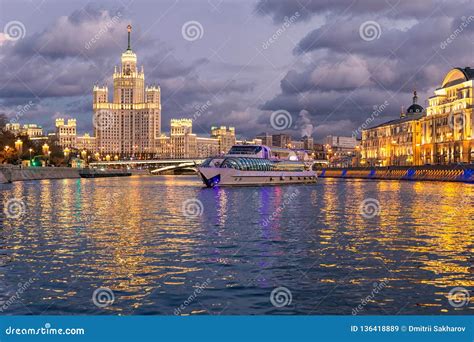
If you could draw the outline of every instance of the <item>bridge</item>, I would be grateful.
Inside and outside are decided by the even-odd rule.
[[[156,160],[130,160],[108,161],[98,161],[89,163],[89,166],[95,168],[119,168],[142,169],[148,169],[153,174],[160,174],[172,172],[181,172],[186,171],[193,172],[197,172],[197,165],[200,165],[205,159],[158,159]]]

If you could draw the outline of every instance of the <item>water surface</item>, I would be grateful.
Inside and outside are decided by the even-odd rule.
[[[474,298],[461,307],[454,307],[448,303],[448,292],[456,286],[474,292],[473,254],[474,240],[474,185],[451,183],[321,179],[314,185],[204,189],[195,176],[135,176],[125,178],[32,181],[0,185],[0,203],[12,198],[21,199],[25,204],[25,214],[19,218],[9,218],[0,212],[0,300],[4,302],[3,314],[154,314],[391,314],[473,314]],[[100,308],[92,302],[93,292],[99,288],[110,288],[115,296],[113,304]],[[273,289],[283,287],[289,291],[283,299],[287,305],[278,308],[269,300]],[[362,203],[375,203],[375,207],[361,212]],[[25,289],[17,298],[19,286]],[[189,204],[183,212],[183,203]]]

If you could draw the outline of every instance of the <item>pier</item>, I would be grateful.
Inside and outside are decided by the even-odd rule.
[[[458,165],[436,165],[412,166],[369,167],[339,168],[325,168],[317,171],[318,177],[325,178],[332,178],[355,179],[353,178],[366,179],[393,180],[422,181],[437,181],[460,182],[474,183],[474,165],[470,164],[465,165],[460,164]]]

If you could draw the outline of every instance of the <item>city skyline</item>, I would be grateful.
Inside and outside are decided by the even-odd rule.
[[[147,3],[138,1],[130,7],[119,8],[107,3],[99,7],[79,2],[76,9],[47,2],[30,9],[20,6],[4,6],[2,24],[17,20],[25,25],[21,39],[12,40],[3,33],[0,38],[1,60],[7,72],[1,76],[4,85],[0,91],[2,99],[0,110],[12,116],[19,106],[32,104],[22,117],[25,122],[34,121],[49,129],[57,117],[77,117],[79,132],[92,132],[90,87],[95,83],[111,83],[109,66],[117,63],[116,56],[124,50],[123,28],[130,22],[137,31],[137,48],[150,75],[148,79],[159,83],[162,89],[164,131],[169,131],[168,121],[175,117],[192,118],[197,110],[209,102],[208,108],[193,121],[197,134],[207,133],[211,125],[230,125],[250,138],[262,132],[271,131],[270,116],[273,111],[286,110],[291,114],[292,124],[287,131],[297,138],[308,132],[320,138],[330,134],[347,135],[365,121],[375,106],[389,103],[373,124],[381,123],[396,117],[416,86],[423,107],[445,73],[452,68],[472,65],[470,38],[473,33],[469,1],[459,5],[417,1],[391,8],[389,4],[329,4],[324,7],[304,1],[299,4],[260,2],[206,4],[198,8],[191,2],[186,6],[173,7],[174,2],[161,2],[162,18],[146,16]],[[376,37],[360,35],[363,23],[374,21]],[[197,21],[198,37],[183,35],[184,24]],[[26,18],[38,12],[45,13],[44,18],[34,23]],[[224,23],[220,17],[226,17],[232,12],[237,23]],[[337,29],[337,20],[347,20],[344,29]],[[437,22],[438,31],[425,29],[432,22]],[[344,18],[344,9],[351,11],[351,18]],[[22,63],[22,68],[12,68],[12,63]],[[224,27],[217,31],[216,24]],[[379,61],[386,61],[382,68]]]

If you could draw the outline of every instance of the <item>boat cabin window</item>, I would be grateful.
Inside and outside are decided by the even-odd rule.
[[[258,153],[262,150],[262,146],[240,145],[238,146],[233,146],[228,153],[230,155],[254,155]]]

